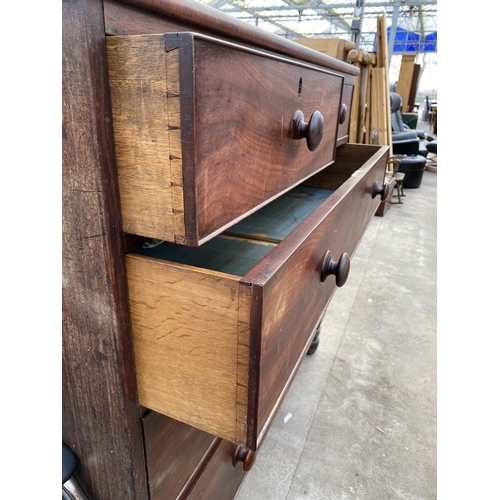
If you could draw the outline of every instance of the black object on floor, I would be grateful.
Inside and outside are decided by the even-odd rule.
[[[412,188],[418,188],[421,184],[424,172],[425,171],[426,159],[425,157],[419,155],[407,156],[403,157],[399,166],[399,172],[406,173],[403,182],[403,189]]]

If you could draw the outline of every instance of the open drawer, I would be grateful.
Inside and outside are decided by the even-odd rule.
[[[154,35],[106,36],[119,188],[124,232],[190,246],[199,246],[334,161],[338,128],[348,120],[350,101],[346,104],[341,100],[345,80],[353,83],[357,69],[346,64],[344,74],[285,58],[281,56],[195,33],[169,33]]]
[[[345,144],[337,151],[337,162],[232,228],[231,233],[219,236],[195,249],[168,243],[136,250],[126,255],[139,399],[141,405],[253,450],[257,449],[310,343],[336,288],[346,281],[349,269],[349,259],[387,190],[384,184],[388,147]]]

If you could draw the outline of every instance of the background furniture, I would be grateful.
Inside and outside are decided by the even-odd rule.
[[[396,194],[392,196],[398,198],[398,202],[393,202],[390,199],[390,203],[395,204],[402,204],[401,198],[405,196],[404,191],[404,185],[405,173],[399,171],[400,164],[404,159],[404,155],[399,155],[399,154],[389,158],[388,164],[392,166],[392,170],[390,171],[390,175],[391,175],[395,184],[396,190]]]
[[[296,370],[314,340],[324,312],[335,291],[348,278],[349,258],[381,201],[389,194],[384,179],[388,147],[347,145],[352,91],[357,70],[353,67],[192,2],[142,0],[122,2],[107,0],[63,1],[63,439],[81,460],[74,474],[90,498],[105,500],[181,498],[232,499],[256,458],[255,453]],[[242,241],[257,246],[254,233],[236,236],[218,235],[247,221],[254,212],[284,197],[301,200],[312,190],[329,192],[281,242],[274,238],[258,247],[273,247],[253,268],[238,275],[175,261],[153,257],[157,236],[146,221],[155,221],[176,255],[168,258],[182,260],[205,250],[211,242]],[[273,122],[274,146],[259,150],[263,122],[255,111],[257,103],[264,112],[262,89],[267,79],[251,79],[253,72],[229,75],[238,61],[251,62],[257,71],[281,80],[270,94],[272,104],[283,98]],[[233,391],[222,391],[219,405],[235,411],[234,430],[221,424],[224,412],[214,410],[223,364]],[[314,111],[319,92],[311,92],[311,73],[324,75],[331,89],[323,95],[324,128]],[[214,203],[196,203],[191,187],[209,187],[220,195]],[[235,198],[231,172],[251,173],[246,190]],[[238,151],[245,155],[244,170],[224,169],[223,154],[230,160]],[[253,82],[250,103],[232,97],[236,86]],[[225,60],[221,53],[234,56],[233,66],[211,74],[212,62]],[[218,342],[200,345],[210,320]],[[203,74],[194,86],[185,77],[194,76],[191,55]],[[263,171],[282,182],[275,191],[268,189]],[[233,199],[220,216],[212,216],[217,204]],[[205,384],[200,398],[194,398],[199,381]],[[140,47],[147,46],[144,58],[133,56]],[[194,352],[208,353],[214,345],[214,355],[195,357]],[[302,117],[296,113],[310,99]],[[307,315],[303,313],[304,296],[308,298]],[[197,94],[206,80],[214,83]],[[203,312],[217,306],[215,313],[204,316]],[[143,185],[128,188],[139,177]],[[211,282],[222,285],[202,291]],[[217,151],[208,154],[212,141]],[[143,324],[154,317],[156,325]],[[145,348],[155,341],[152,353]],[[205,412],[196,411],[204,403]]]
[[[407,154],[409,155],[418,154],[426,158],[428,152],[427,148],[427,144],[435,139],[432,135],[426,133],[422,130],[412,130],[409,126],[404,123],[401,112],[402,102],[401,96],[394,92],[390,92],[390,99],[391,119],[393,154]]]
[[[389,186],[388,195],[386,199],[380,203],[379,207],[374,215],[382,217],[386,214],[390,207],[393,202],[391,201],[394,195],[394,190],[397,186],[395,177],[392,172],[387,172],[385,181]]]
[[[426,169],[430,171],[437,172],[437,138],[436,140],[431,142],[427,144],[428,155],[426,159]]]
[[[402,117],[403,123],[409,127],[411,129],[416,130],[418,122],[418,113],[414,112],[416,113],[402,113]]]
[[[426,166],[426,158],[419,155],[414,155],[412,156],[406,156],[402,158],[397,172],[404,174],[404,178],[402,181],[402,188],[418,188],[421,184]]]
[[[429,125],[431,129],[434,134],[437,134],[437,102],[436,102],[431,103],[431,104],[429,116]]]

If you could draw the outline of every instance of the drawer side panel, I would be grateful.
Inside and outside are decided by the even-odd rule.
[[[109,76],[121,206],[124,232],[141,235],[173,242],[185,236],[183,181],[180,124],[180,113],[178,51],[165,52],[164,38],[160,35],[143,35],[139,36],[106,36]]]
[[[252,298],[252,288],[244,285],[240,285],[239,290],[238,324],[237,343],[237,373],[236,396],[236,442],[242,445],[246,445],[246,440],[248,420],[249,390],[250,354],[251,347],[250,330],[250,314]]]
[[[238,278],[209,271],[200,271],[189,266],[175,265],[160,260],[128,253],[126,257],[139,398],[139,404],[225,439],[235,442],[237,415],[236,395],[238,376],[238,323],[242,337],[244,326],[240,320]]]

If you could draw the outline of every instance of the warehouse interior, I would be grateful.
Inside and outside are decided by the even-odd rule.
[[[374,217],[352,261],[352,279],[335,294],[323,323],[318,350],[304,361],[272,426],[254,467],[243,484],[237,499],[341,499],[345,498],[374,499],[384,498],[427,499],[437,498],[437,183],[437,174],[426,170],[420,188],[406,190],[403,204],[396,204],[382,217]]]
[[[269,431],[253,470],[249,472],[236,500],[266,499],[270,500],[376,498],[437,499],[437,168],[425,170],[420,186],[406,190],[403,198],[392,197],[394,202],[383,217],[374,217],[353,259],[352,270],[356,277],[337,292],[322,323],[319,348],[314,354],[306,357]],[[205,1],[204,3],[245,21],[327,53],[334,39],[348,40],[350,49],[366,53],[376,52],[377,19],[383,12],[387,17],[389,83],[394,84],[405,79],[404,65],[415,65],[416,83],[412,96],[400,83],[403,101],[410,102],[404,112],[415,121],[411,128],[423,130],[437,139],[437,28],[437,2],[377,2],[368,0],[351,3],[327,1]],[[363,58],[344,49],[344,61]],[[433,114],[425,107],[431,102]],[[342,57],[338,49],[335,57]]]
[[[496,310],[499,243],[495,237],[497,202],[489,187],[496,184],[495,156],[477,142],[477,126],[486,110],[476,101],[497,92],[492,78],[478,75],[485,50],[457,49],[457,25],[468,22],[472,10],[440,5],[440,38],[437,42],[438,0],[63,0],[63,331],[62,402],[63,458],[65,442],[78,455],[69,474],[63,466],[63,500],[108,500],[107,492],[120,491],[118,500],[413,500],[495,498],[500,411],[497,394],[500,369],[491,339],[500,330]],[[120,225],[125,218],[113,204],[125,204],[143,188],[123,194],[118,183],[123,152],[135,149],[119,142],[150,129],[145,121],[120,138],[117,131],[134,113],[115,115],[116,85],[109,40],[199,29],[190,50],[197,56],[196,39],[208,46],[220,36],[222,48],[273,61],[343,77],[346,84],[340,95],[349,102],[347,124],[339,101],[334,155],[352,145],[388,151],[383,170],[368,161],[350,179],[378,168],[384,177],[374,184],[373,200],[380,195],[380,206],[363,229],[352,210],[341,216],[342,230],[362,233],[342,282],[341,258],[329,265],[338,282],[308,350],[303,351],[275,405],[265,402],[272,416],[257,439],[255,429],[235,437],[205,426],[206,410],[190,407],[189,397],[182,395],[182,417],[142,400],[140,384],[153,382],[157,374],[135,377],[139,358],[134,325],[142,299],[135,300],[128,253],[156,258],[150,248],[167,242],[187,253],[188,230],[171,240]],[[201,131],[203,121],[188,125],[184,114],[180,125],[162,124],[171,144],[178,130]],[[190,74],[180,64],[179,77],[165,93],[166,99],[184,98],[181,79]],[[165,36],[166,68],[185,43]],[[196,142],[188,138],[180,150],[169,150],[168,162],[192,158],[184,152]],[[242,215],[225,224],[223,236],[239,238],[232,230],[246,220]],[[161,327],[190,308],[182,303],[179,310],[154,321]],[[97,193],[98,203],[80,206],[80,193]],[[182,209],[169,207],[169,213],[180,219],[192,196],[184,194]],[[294,121],[291,127],[312,129],[313,115]],[[244,424],[261,426],[249,402]],[[188,245],[208,248],[215,231]],[[182,182],[167,180],[174,204]],[[494,127],[480,127],[489,144],[495,144]],[[78,178],[88,165],[95,166],[95,178]],[[441,84],[441,118],[438,130],[437,81]],[[437,135],[444,146],[438,175]],[[173,374],[172,395],[185,382]],[[266,352],[262,349],[248,364],[251,370]],[[172,260],[178,267],[199,265],[194,261]],[[210,119],[222,109],[214,105],[204,117]],[[235,388],[237,413],[241,388],[239,377]],[[314,151],[318,144],[307,135],[308,151]],[[157,278],[136,273],[149,286]],[[153,297],[144,310],[153,310],[159,300]],[[145,100],[150,96],[144,88],[134,94]],[[161,123],[153,106],[151,124]],[[245,134],[228,132],[241,143]],[[210,148],[209,135],[198,143]],[[217,87],[207,86],[207,101]],[[483,171],[489,172],[486,186],[481,182]],[[348,67],[356,67],[356,78],[349,74]],[[443,65],[438,77],[438,51]],[[262,317],[252,309],[251,321]],[[108,402],[112,416],[106,421]],[[147,141],[156,145],[154,133]]]

